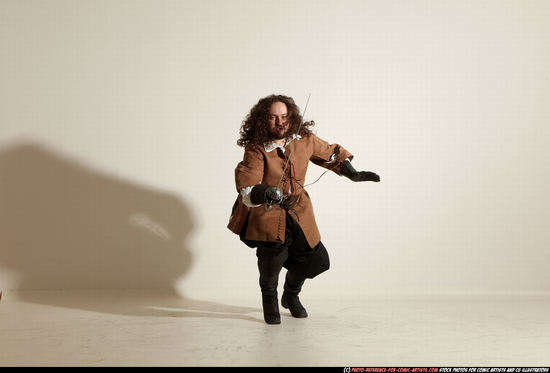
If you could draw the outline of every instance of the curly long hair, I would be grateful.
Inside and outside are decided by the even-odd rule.
[[[305,137],[309,136],[313,133],[310,128],[316,125],[314,121],[304,122],[299,109],[292,98],[284,95],[271,95],[259,100],[257,104],[253,106],[250,112],[242,123],[240,130],[240,137],[236,144],[243,147],[247,145],[261,145],[271,141],[271,136],[268,130],[269,126],[268,121],[268,115],[271,105],[276,102],[281,102],[285,104],[287,108],[288,118],[290,124],[288,136],[295,134]]]

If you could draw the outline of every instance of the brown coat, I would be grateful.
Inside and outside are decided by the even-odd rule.
[[[228,227],[234,233],[239,234],[248,218],[245,238],[249,240],[275,242],[285,242],[285,215],[286,211],[276,204],[270,210],[266,210],[265,205],[252,208],[247,207],[243,202],[240,189],[262,183],[271,186],[277,186],[281,178],[286,160],[292,150],[286,174],[280,186],[288,197],[290,186],[294,193],[300,196],[297,203],[290,212],[293,218],[298,222],[304,233],[310,247],[316,246],[320,241],[320,234],[315,220],[312,203],[306,190],[302,188],[304,181],[309,161],[340,174],[342,162],[347,158],[351,160],[354,156],[338,144],[330,144],[314,135],[314,134],[293,141],[287,145],[284,154],[280,148],[267,152],[263,145],[246,145],[243,160],[237,166],[235,170],[236,189],[239,194],[234,204]]]

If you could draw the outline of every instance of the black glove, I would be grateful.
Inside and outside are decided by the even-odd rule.
[[[281,203],[283,199],[283,192],[280,188],[273,186],[269,186],[262,184],[256,184],[252,189],[250,195],[250,199],[253,204],[261,204],[266,203],[270,206],[272,205]]]
[[[368,171],[359,171],[361,172],[356,171],[349,161],[350,160],[345,160],[342,164],[341,171],[340,175],[345,176],[351,180],[355,182],[366,181],[380,182],[380,177],[375,173]]]

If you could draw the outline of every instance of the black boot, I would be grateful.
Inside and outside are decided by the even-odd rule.
[[[262,304],[264,311],[264,319],[267,324],[281,324],[281,316],[279,313],[279,299],[277,296],[277,284],[279,277],[276,266],[274,271],[270,268],[271,264],[270,266],[264,265],[260,265],[260,288],[262,291]],[[259,264],[265,264],[264,262]]]
[[[308,315],[306,310],[301,303],[298,296],[301,290],[303,284],[306,278],[294,274],[289,271],[286,275],[284,290],[281,300],[281,303],[284,308],[289,309],[293,317],[298,318],[306,318]]]
[[[265,323],[270,324],[280,324],[281,322],[278,303],[278,295],[277,291],[278,279],[284,257],[274,256],[258,256],[258,265],[260,274],[259,283],[262,295],[262,303]]]
[[[289,309],[293,317],[298,318],[304,318],[308,317],[308,313],[301,303],[298,296],[289,295],[289,294],[283,291],[283,295],[281,299],[281,303],[284,308]]]
[[[281,322],[279,310],[278,305],[278,300],[277,295],[273,296],[269,295],[262,295],[262,303],[265,323],[270,324],[280,324]]]

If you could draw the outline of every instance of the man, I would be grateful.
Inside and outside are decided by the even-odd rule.
[[[306,278],[313,278],[329,268],[329,258],[320,236],[315,220],[311,200],[303,186],[309,161],[356,181],[380,181],[379,176],[372,172],[356,171],[350,162],[354,156],[338,144],[329,144],[312,133],[313,121],[304,123],[298,107],[290,96],[272,95],[259,100],[242,123],[238,145],[245,148],[244,157],[235,170],[235,178],[238,196],[233,207],[228,227],[233,232],[240,235],[241,240],[250,247],[256,247],[264,318],[267,324],[280,324],[277,292],[278,276],[283,266],[287,269],[281,303],[284,308],[288,308],[294,317],[303,318],[309,316],[298,297]]]

